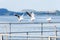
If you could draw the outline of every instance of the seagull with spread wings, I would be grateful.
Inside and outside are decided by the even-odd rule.
[[[23,15],[20,16],[16,14],[14,15],[17,16],[19,21],[23,20]]]
[[[31,19],[31,21],[34,21],[35,17],[34,13],[32,11],[31,13],[27,12],[26,13]],[[15,14],[15,16],[17,16],[19,21],[23,20],[24,18],[23,19],[24,14],[20,15],[22,16]]]
[[[31,21],[34,21],[35,17],[34,13],[32,12],[30,13],[26,12],[28,16],[29,15],[31,19]]]

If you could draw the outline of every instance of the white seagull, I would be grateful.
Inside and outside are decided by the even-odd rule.
[[[52,18],[50,17],[46,19],[48,20],[46,21],[50,22]]]
[[[16,14],[15,16],[17,16],[19,21],[23,20],[23,15],[20,16]]]
[[[30,17],[32,22],[33,20],[34,22],[35,16],[33,12],[31,14],[27,12],[26,12]]]

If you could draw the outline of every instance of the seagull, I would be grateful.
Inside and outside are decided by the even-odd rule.
[[[23,20],[23,15],[20,16],[16,14],[15,16],[17,16],[19,21]]]
[[[35,16],[33,12],[31,14],[27,12],[26,12],[30,17],[32,22],[33,20],[34,22]]]
[[[46,19],[49,21],[50,22],[52,18],[50,17]]]

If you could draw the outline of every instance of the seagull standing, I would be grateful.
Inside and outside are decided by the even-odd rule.
[[[52,18],[50,17],[46,19],[49,21],[47,22],[50,22]]]

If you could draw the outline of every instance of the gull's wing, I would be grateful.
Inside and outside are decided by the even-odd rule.
[[[29,15],[31,18],[31,14],[28,12],[26,12],[28,16]]]
[[[20,22],[23,18],[23,15],[19,16],[20,15],[14,15],[19,18],[18,19]]]
[[[20,16],[16,14],[14,15],[17,16],[19,19]]]
[[[31,15],[31,20],[33,21],[35,18],[35,16],[33,12]]]

